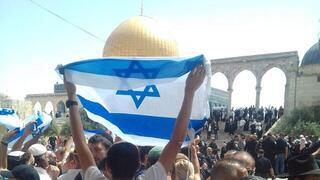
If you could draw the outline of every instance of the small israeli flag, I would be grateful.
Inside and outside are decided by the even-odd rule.
[[[74,83],[77,88],[77,95],[81,103],[88,114],[89,118],[103,125],[122,139],[138,145],[165,145],[169,140],[184,97],[184,91],[186,78],[191,70],[200,64],[205,64],[205,57],[201,55],[190,58],[128,58],[108,58],[88,60],[76,62],[58,68],[60,74],[64,74],[67,81]],[[208,95],[210,88],[210,81],[208,77],[195,94],[189,127],[196,131],[200,130],[204,123],[203,119],[209,115]],[[210,77],[210,68],[207,72]]]
[[[50,125],[52,121],[52,117],[47,114],[38,112],[37,114],[33,114],[25,119],[21,121],[13,109],[5,108],[0,108],[0,125],[4,126],[5,127],[9,130],[16,130],[17,134],[9,140],[9,147],[11,147],[15,142],[17,140],[22,136],[25,130],[26,125],[31,122],[35,122],[35,123],[32,129],[32,134],[24,140],[27,141],[29,140],[34,136],[44,132]]]

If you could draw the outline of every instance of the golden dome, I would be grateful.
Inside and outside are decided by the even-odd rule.
[[[167,30],[156,21],[151,18],[143,16],[135,16],[125,21],[118,26],[111,34],[107,40],[104,48],[103,55],[104,57],[111,56],[140,56],[149,57],[174,56],[178,56],[178,49],[177,44],[175,40]]]

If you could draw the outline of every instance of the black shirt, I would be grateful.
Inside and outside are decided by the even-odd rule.
[[[240,149],[237,141],[236,143],[234,140],[232,140],[228,142],[226,146],[226,149],[227,151],[232,150],[240,151]]]
[[[282,139],[278,139],[276,142],[276,154],[286,153],[285,152],[285,150],[287,146],[287,142],[286,141]]]
[[[262,145],[262,147],[265,152],[265,157],[269,159],[269,160],[274,159],[275,152],[276,146],[275,142],[273,141],[268,137],[266,138],[268,139],[263,140]]]
[[[53,137],[49,137],[49,143],[51,144],[55,144],[55,142],[57,139],[58,138],[51,136]]]
[[[207,146],[210,147],[214,150],[218,150],[218,145],[214,142],[209,142],[211,143]]]
[[[256,140],[252,140],[248,142],[247,142],[245,146],[245,150],[253,157],[256,157],[256,152],[257,144],[258,144]]]
[[[264,157],[260,157],[256,159],[256,168],[255,173],[257,176],[266,177],[267,177],[270,169],[272,168],[270,160]]]

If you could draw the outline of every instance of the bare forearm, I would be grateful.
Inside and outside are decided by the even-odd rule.
[[[191,157],[191,161],[194,167],[194,174],[200,175],[200,167],[199,160],[197,154],[197,152],[192,152]]]
[[[173,133],[171,140],[171,141],[180,142],[184,141],[184,139],[187,133],[187,128],[188,126],[191,113],[194,94],[195,93],[186,92],[184,98],[181,109],[177,118]]]
[[[194,93],[187,93],[186,91],[182,105],[181,109],[178,116],[174,127],[173,134],[167,145],[165,147],[159,159],[159,160],[165,168],[168,173],[173,162],[183,142],[187,132],[187,129],[191,112]]]
[[[23,134],[15,143],[12,147],[12,150],[10,151],[18,151],[22,149],[22,146],[24,141],[28,135],[27,134]]]
[[[0,144],[0,153],[1,151],[0,156],[0,170],[2,169],[6,169],[7,167],[7,146],[1,143]]]
[[[95,163],[92,155],[87,144],[86,144],[84,135],[83,131],[83,127],[80,116],[78,108],[78,106],[76,105],[69,107],[70,120],[71,126],[71,131],[74,143],[77,148],[78,153],[80,154],[79,159],[81,164],[81,168],[84,170],[93,165],[95,165]],[[75,100],[75,97],[73,96],[69,97],[70,100]]]
[[[83,128],[82,123],[80,119],[81,119],[79,114],[78,107],[76,106],[71,106],[69,110],[70,115],[71,131],[73,137],[75,137],[74,139],[74,143],[76,147],[85,146],[83,145],[87,146],[84,140],[85,140],[83,132]],[[81,151],[80,149],[79,151]]]
[[[275,179],[275,176],[273,168],[270,168],[269,172],[272,179]]]

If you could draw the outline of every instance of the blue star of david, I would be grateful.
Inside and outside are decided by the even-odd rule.
[[[119,77],[124,78],[128,78],[132,77],[132,74],[142,74],[143,78],[146,79],[155,79],[157,76],[159,72],[159,68],[144,68],[140,62],[138,61],[131,61],[131,62],[128,68],[122,69],[114,69],[115,74]],[[146,96],[153,97],[160,97],[159,91],[155,85],[149,85],[148,87],[147,85],[143,91],[135,91],[131,89],[126,91],[124,90],[119,90],[115,93],[118,95],[130,95],[132,98],[134,102],[137,109],[139,108]],[[127,81],[123,81],[124,84],[127,85]]]
[[[124,90],[119,90],[115,93],[118,95],[130,95],[132,98],[134,102],[137,109],[139,108],[145,98],[145,97],[149,96],[150,97],[160,97],[159,91],[158,90],[155,85],[147,85],[143,91],[134,91],[131,89],[126,91]]]
[[[145,79],[155,79],[157,76],[159,72],[159,68],[144,68],[139,61],[132,61],[129,66],[128,68],[122,69],[114,69],[115,74],[119,77],[126,78],[130,78],[132,74],[142,74]]]

